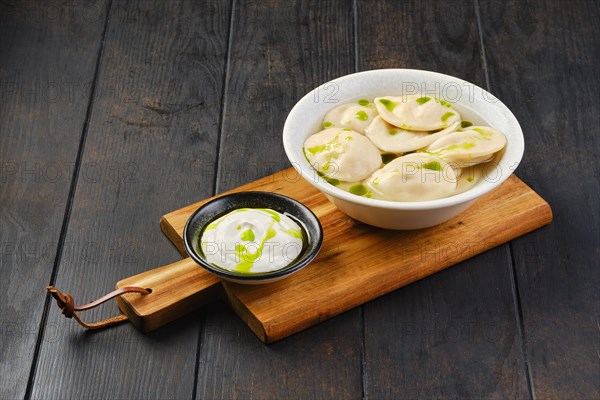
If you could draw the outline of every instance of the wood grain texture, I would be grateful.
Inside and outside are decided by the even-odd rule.
[[[223,297],[223,290],[219,277],[200,268],[190,257],[169,265],[150,270],[117,282],[116,288],[131,286],[149,288],[152,292],[143,296],[129,294],[116,298],[120,309],[136,327],[144,332],[149,332],[192,312],[205,305],[213,302]]]
[[[294,399],[298,398],[317,399],[323,398],[342,399],[360,399],[361,384],[359,375],[361,360],[360,356],[361,324],[354,312],[343,314],[304,332],[268,346],[261,343],[236,314],[223,304],[207,313],[202,340],[203,350],[200,355],[197,397],[209,399],[222,398]]]
[[[525,134],[526,150],[519,174],[554,207],[555,221],[551,226],[513,243],[518,294],[521,302],[525,347],[534,392],[537,398],[573,398],[588,399],[600,397],[600,361],[598,357],[600,295],[598,289],[600,285],[600,190],[597,182],[600,172],[598,155],[599,140],[600,78],[597,67],[600,60],[600,9],[597,2],[584,1],[498,2],[482,1],[481,6],[481,19],[492,88],[499,98],[512,109],[519,120]]]
[[[352,39],[352,2],[343,0],[321,1],[258,0],[235,2],[232,23],[230,58],[224,103],[224,116],[219,158],[219,165],[215,194],[230,189],[290,167],[283,149],[281,135],[285,118],[293,106],[305,93],[335,77],[353,72],[354,49]],[[322,324],[307,332],[280,342],[274,349],[266,349],[240,321],[231,322],[219,314],[208,314],[202,337],[197,392],[198,398],[359,398],[361,394],[361,334],[359,312],[354,310],[350,315]]]
[[[398,231],[379,229],[356,222],[338,210],[315,188],[304,180],[291,182],[288,177],[294,176],[294,169],[289,169],[231,191],[256,190],[278,193],[292,197],[308,206],[322,222],[324,233],[324,246],[310,266],[283,280],[265,285],[242,285],[223,282],[228,302],[263,342],[274,342],[383,295],[499,245],[550,222],[553,216],[548,204],[516,177],[512,176],[497,189],[481,198],[478,202],[458,217],[435,227],[414,231]],[[207,200],[163,216],[163,226],[170,226],[166,233],[176,232],[170,239],[180,247],[185,221],[195,209],[211,199]],[[184,273],[198,282],[197,290],[189,288],[188,297],[213,286],[216,280],[202,270],[195,273],[186,269]],[[120,282],[120,286],[132,285],[146,287],[151,279],[157,283],[165,273],[165,268],[145,273],[150,279],[135,277]],[[152,294],[142,297],[130,296],[146,314],[164,304],[171,305],[168,300],[154,302]],[[175,270],[177,277],[164,284],[171,291],[182,279]],[[180,302],[183,294],[178,290],[172,292],[173,301]],[[183,263],[190,265],[188,260],[176,264],[177,269]],[[485,240],[480,239],[483,231],[486,235]]]
[[[106,15],[106,1],[96,2],[92,11],[88,2],[81,2],[72,8],[70,14],[50,14],[45,4],[34,4],[16,1],[0,1],[0,132],[0,382],[0,399],[24,398],[32,365],[46,296],[42,288],[50,283],[55,259],[60,246],[60,235],[88,104]],[[71,257],[81,249],[73,249],[72,253],[63,252],[63,258]],[[68,47],[64,45],[76,41],[79,47]],[[94,12],[84,16],[84,11]]]
[[[508,244],[461,264],[457,268],[431,277],[394,293],[364,306],[365,334],[365,398],[454,398],[477,397],[524,398],[528,396],[524,363],[512,292],[511,261]],[[402,67],[431,70],[459,77],[482,87],[487,86],[482,62],[474,1],[437,2],[357,1],[358,67],[364,69]],[[472,326],[501,328],[503,333],[493,340],[482,340],[481,327],[477,339],[452,336],[457,325],[464,331]],[[443,88],[434,86],[419,89],[439,96],[453,96]],[[490,234],[484,230],[475,243],[486,240]]]
[[[220,110],[230,14],[230,2],[211,2],[210,7],[191,1],[114,2],[110,11],[108,28],[88,134],[66,242],[74,241],[87,244],[85,256],[64,259],[59,268],[56,284],[82,302],[96,298],[112,289],[118,280],[179,259],[178,255],[157,229],[156,222],[163,213],[198,197],[211,195]],[[97,335],[82,332],[52,308],[46,324],[59,336],[43,343],[32,398],[189,398],[193,394],[196,353],[200,323],[196,318],[172,324],[166,329],[143,335],[132,326],[123,325]],[[115,314],[117,310],[113,303],[85,313],[82,317],[90,321]]]
[[[325,2],[309,1],[254,0],[236,3],[232,33],[232,42],[220,153],[219,173],[217,181],[217,194],[289,167],[289,163],[283,149],[282,138],[283,125],[289,112],[296,102],[312,89],[336,77],[353,72],[352,19],[351,2],[338,0]]]

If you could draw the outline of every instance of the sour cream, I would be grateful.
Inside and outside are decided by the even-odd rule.
[[[243,273],[261,273],[274,271],[288,267],[300,254],[303,247],[303,230],[294,220],[287,216],[271,209],[261,208],[240,208],[220,217],[209,224],[202,233],[200,239],[200,247],[207,261],[217,267],[231,271]]]

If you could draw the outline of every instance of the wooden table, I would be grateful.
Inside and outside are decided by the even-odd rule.
[[[0,326],[0,398],[62,399],[89,398],[260,398],[541,398],[591,399],[600,397],[599,330],[599,214],[600,7],[597,1],[313,1],[111,1],[50,2],[4,0],[0,2]],[[261,343],[232,311],[218,303],[146,335],[127,324],[98,333],[85,332],[58,312],[43,289],[50,283],[71,292],[80,301],[91,300],[112,289],[117,280],[179,259],[179,254],[158,229],[161,214],[289,167],[281,142],[282,125],[293,104],[310,89],[353,71],[392,67],[421,68],[454,75],[488,89],[514,111],[526,135],[526,154],[516,174],[552,204],[555,222],[541,229],[270,346]],[[115,314],[113,303],[85,314],[90,321]]]

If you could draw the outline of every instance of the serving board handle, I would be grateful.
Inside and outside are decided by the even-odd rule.
[[[120,309],[137,328],[145,332],[151,331],[196,309],[210,302],[224,297],[224,291],[220,279],[197,265],[190,257],[172,264],[144,272],[117,282],[116,289],[131,286],[137,286],[151,289],[151,293],[141,296],[134,294],[126,294],[116,299]]]

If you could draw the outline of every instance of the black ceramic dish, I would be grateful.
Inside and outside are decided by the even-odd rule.
[[[226,280],[247,284],[258,284],[272,282],[286,277],[298,271],[310,263],[318,253],[323,241],[323,233],[321,224],[313,212],[301,203],[286,196],[268,192],[241,192],[219,197],[205,204],[193,213],[186,224],[183,237],[186,250],[192,259],[202,267]],[[263,273],[248,274],[235,272],[216,267],[206,261],[202,252],[199,248],[198,239],[205,226],[215,219],[229,212],[240,208],[269,208],[287,215],[301,225],[306,236],[305,245],[299,256],[288,266],[280,270]]]

